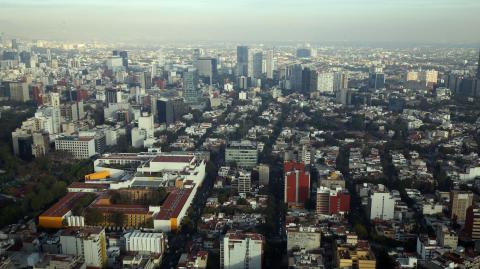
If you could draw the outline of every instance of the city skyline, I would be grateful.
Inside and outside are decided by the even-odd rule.
[[[471,0],[451,1],[444,0],[436,1],[425,0],[419,1],[380,1],[376,0],[356,1],[349,0],[339,1],[324,0],[318,1],[304,0],[293,3],[285,1],[221,1],[215,0],[193,1],[189,0],[177,1],[161,1],[143,0],[134,2],[105,0],[101,1],[71,1],[65,2],[57,0],[34,1],[30,0],[0,0],[0,31],[10,36],[71,41],[151,42],[168,41],[206,41],[245,42],[301,41],[318,42],[391,42],[414,43],[452,43],[457,44],[480,43],[480,37],[474,25],[480,25],[480,17],[476,16],[480,8],[480,2]]]

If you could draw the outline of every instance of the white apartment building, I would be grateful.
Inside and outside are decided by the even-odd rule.
[[[62,249],[62,254],[72,255],[84,258],[87,267],[92,267],[105,268],[107,260],[105,230],[101,227],[92,227],[79,229],[78,227],[74,229],[67,229],[63,231],[60,237],[60,242]]]
[[[318,74],[317,87],[318,91],[323,92],[327,92],[332,93],[334,89],[334,74],[330,72],[326,73],[320,73]]]
[[[394,212],[395,200],[393,196],[388,192],[374,192],[370,195],[368,204],[369,208],[369,216],[371,220],[376,219],[386,220],[390,220],[394,218]]]
[[[224,269],[262,269],[262,260],[264,239],[262,235],[254,233],[243,233],[238,231],[236,232],[229,232],[226,234],[221,242],[220,253],[220,266]]]
[[[162,233],[145,233],[138,231],[135,231],[124,234],[125,242],[125,246],[127,251],[132,251],[145,252],[159,254],[163,254],[165,250],[166,240],[166,236]]]
[[[69,152],[73,154],[74,158],[79,159],[86,159],[91,157],[96,154],[95,141],[95,137],[89,137],[67,136],[56,138],[55,143],[55,148],[58,152],[60,150]]]

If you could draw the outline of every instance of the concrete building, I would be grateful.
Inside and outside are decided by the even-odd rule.
[[[419,257],[420,258],[425,260],[430,259],[433,257],[435,251],[438,247],[437,240],[433,238],[429,238],[428,236],[424,235],[419,235],[417,238],[416,252]]]
[[[197,69],[193,68],[189,68],[183,75],[183,97],[186,103],[193,104],[191,103],[195,104],[199,102],[199,98],[201,97],[201,93],[199,89],[198,88],[198,73]]]
[[[131,251],[138,252],[159,254],[161,255],[165,252],[166,242],[166,236],[162,233],[149,233],[137,231],[134,231],[127,233],[123,236],[125,239],[125,243],[126,251]]]
[[[43,258],[41,262],[35,264],[34,269],[85,269],[87,268],[85,263],[81,257],[74,256],[70,255],[52,254],[46,254]]]
[[[181,117],[185,114],[186,110],[185,105],[182,98],[159,98],[156,102],[157,119],[159,123],[170,124],[175,122],[181,120]]]
[[[322,215],[342,214],[350,212],[350,195],[347,190],[343,189],[340,187],[333,188],[329,188],[321,186],[317,190],[317,196],[316,213]]]
[[[394,215],[394,211],[395,201],[391,193],[387,192],[380,192],[374,191],[370,196],[368,201],[369,217],[371,220],[376,219],[385,220],[389,220],[393,219]]]
[[[61,136],[55,140],[55,149],[58,151],[66,151],[72,153],[73,157],[77,159],[86,159],[91,157],[96,154],[95,142],[95,138],[93,137],[66,136]]]
[[[325,73],[320,73],[318,74],[317,87],[318,91],[328,93],[333,93],[334,91],[334,74],[330,72],[323,72]]]
[[[255,143],[251,141],[247,140],[240,141],[231,141],[228,145],[225,150],[225,163],[235,163],[239,167],[250,169],[256,167],[258,160],[258,152]]]
[[[251,191],[251,173],[252,172],[241,169],[243,170],[238,170],[236,175],[235,178],[236,183],[238,192],[239,193],[243,194],[248,193]]]
[[[462,191],[456,190],[454,190],[450,192],[450,209],[451,219],[455,219],[457,222],[462,224],[465,222],[467,209],[473,204],[473,193],[471,192]]]
[[[199,57],[195,65],[198,71],[198,76],[206,83],[212,85],[218,74],[217,67],[217,60],[216,58],[208,57]]]
[[[465,223],[465,227],[464,229],[466,234],[473,240],[480,240],[480,208],[476,205],[471,205],[467,210]]]
[[[376,269],[376,259],[374,254],[371,250],[367,241],[358,241],[356,245],[341,245],[337,246],[335,253],[335,262],[336,268],[345,269],[349,268],[368,269]]]
[[[261,78],[263,74],[262,72],[263,58],[263,52],[255,52],[253,55],[253,77],[256,78]]]
[[[8,85],[9,85],[10,99],[10,100],[15,101],[21,102],[25,102],[30,100],[29,93],[29,88],[27,83],[25,82],[9,82]]]
[[[422,80],[423,81],[425,81],[425,84],[428,86],[432,86],[435,84],[437,84],[438,78],[438,71],[431,69],[433,70],[428,70],[424,71],[422,75],[423,75]]]
[[[458,245],[458,235],[453,231],[446,226],[444,225],[438,225],[436,228],[436,235],[439,246],[444,247],[448,247],[453,250],[457,250],[456,249]]]
[[[334,74],[334,78],[333,91],[336,92],[342,89],[347,89],[348,87],[348,74],[343,72],[335,72]]]
[[[40,157],[45,155],[49,150],[50,146],[50,142],[48,133],[44,132],[36,132],[32,134],[33,141],[32,148],[32,155],[36,157]]]
[[[206,251],[196,251],[198,252],[190,253],[183,253],[181,256],[177,265],[177,269],[205,269],[207,268],[208,256],[208,252]]]
[[[239,76],[243,76],[248,77],[249,75],[249,48],[246,46],[237,46],[237,70],[236,75]]]
[[[368,85],[370,89],[381,89],[385,88],[385,75],[383,72],[383,68],[379,67],[372,67],[370,71],[368,83]]]
[[[284,162],[284,177],[285,181],[284,196],[284,202],[290,205],[295,206],[304,206],[305,202],[309,199],[310,195],[310,173],[307,171],[305,171],[305,167],[303,163],[297,163],[292,161],[290,162]]]
[[[87,267],[92,267],[105,268],[107,260],[106,241],[105,232],[104,228],[98,227],[89,227],[87,228],[83,228],[67,229],[63,230],[60,236],[60,242],[62,249],[62,254],[65,254],[83,257]]]
[[[30,160],[32,157],[33,139],[31,133],[23,129],[18,129],[13,132],[12,133],[12,139],[13,149],[14,155],[19,157],[22,159],[26,160]]]
[[[138,119],[138,127],[133,128],[131,132],[131,141],[132,146],[137,148],[146,146],[145,140],[149,139],[154,139],[154,130],[155,132],[154,124],[154,120],[153,115],[147,112],[142,112],[142,113]]]
[[[259,180],[259,184],[264,185],[268,185],[269,183],[270,168],[269,167],[267,164],[261,164],[258,166]]]
[[[79,102],[73,102],[65,103],[60,106],[60,114],[63,119],[63,121],[78,121],[84,118],[85,116],[83,100]]]
[[[265,71],[267,79],[273,79],[273,76],[275,68],[274,50],[272,49],[271,49],[266,52],[266,62],[265,67],[266,65],[266,71]]]
[[[221,241],[220,252],[220,268],[227,269],[262,269],[262,263],[264,247],[264,238],[261,234],[236,232],[228,232]]]
[[[420,77],[419,78],[419,73],[416,71],[408,71],[406,77],[406,81],[418,81]]]
[[[302,249],[306,251],[310,251],[312,250],[319,249],[321,244],[321,232],[320,228],[314,227],[289,227],[286,229],[287,237],[287,253],[296,249],[298,250]]]

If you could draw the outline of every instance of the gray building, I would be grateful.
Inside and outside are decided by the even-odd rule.
[[[321,238],[321,232],[319,228],[315,227],[293,227],[287,229],[287,253],[295,249],[304,249],[308,251],[314,250],[320,248]]]
[[[258,52],[253,55],[253,76],[256,78],[261,78],[262,76],[263,55],[263,53],[262,52]]]
[[[217,76],[218,73],[217,68],[217,60],[216,58],[208,57],[201,57],[196,60],[195,65],[198,71],[198,75],[204,82],[211,85]]]
[[[161,98],[156,101],[156,109],[158,122],[161,123],[170,124],[181,119],[181,118],[185,113],[185,105],[182,98]]]
[[[198,73],[197,69],[189,69],[188,71],[184,73],[183,80],[183,96],[185,100],[186,103],[198,103],[201,96],[201,92],[198,88]]]
[[[254,168],[257,164],[258,158],[258,154],[256,146],[254,142],[247,140],[240,141],[234,141],[230,142],[225,151],[225,159],[226,163],[236,163],[237,167],[248,168]]]
[[[249,50],[247,46],[238,46],[237,49],[237,76],[244,76],[248,77],[248,72],[249,66],[248,68],[249,56]]]

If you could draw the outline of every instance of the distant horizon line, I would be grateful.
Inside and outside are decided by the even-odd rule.
[[[128,42],[128,46],[136,47],[141,46],[151,46],[160,43],[166,44],[203,45],[213,44],[217,45],[221,44],[226,45],[265,45],[263,44],[273,45],[277,44],[282,45],[295,45],[306,44],[319,46],[340,45],[375,47],[380,45],[382,46],[395,47],[396,44],[399,47],[431,47],[446,48],[450,47],[455,48],[480,48],[480,41],[472,42],[458,42],[436,41],[392,41],[388,40],[382,41],[371,41],[365,40],[361,41],[345,40],[325,40],[321,41],[305,40],[242,40],[232,40],[226,41],[203,39],[179,39],[175,40],[173,39],[157,40],[145,38],[118,40],[109,40],[92,38],[90,39],[71,39],[67,38],[63,39],[49,38],[36,38],[13,35],[0,31],[4,40],[20,39],[22,41],[34,42],[39,41],[73,43],[88,43],[123,44]]]

